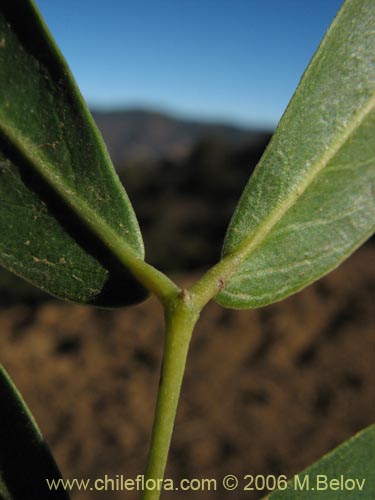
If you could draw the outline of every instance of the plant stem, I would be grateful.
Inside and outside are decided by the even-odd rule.
[[[174,284],[167,286],[167,292],[157,294],[165,307],[165,319],[166,323],[164,353],[150,448],[148,458],[145,476],[145,489],[142,495],[142,500],[158,500],[162,490],[162,481],[167,461],[177,408],[186,362],[188,350],[192,333],[201,311],[208,302],[223,288],[224,284],[230,277],[245,257],[239,251],[238,254],[228,256],[213,267],[189,290],[179,290]],[[157,270],[151,270],[152,283],[157,282],[159,290],[163,290],[163,282],[158,283],[159,278],[153,274]],[[146,265],[142,264],[141,274],[144,284],[150,269],[145,269]],[[132,272],[136,275],[136,271],[133,266]]]
[[[223,287],[225,283],[244,259],[244,255],[240,252],[223,259],[206,273],[190,290],[179,290],[174,284],[167,286],[167,293],[157,295],[162,302],[165,309],[165,319],[166,323],[164,353],[158,394],[150,447],[145,476],[145,488],[142,495],[142,500],[158,500],[162,490],[162,482],[167,461],[177,408],[186,362],[188,350],[192,333],[201,311],[205,306]],[[153,283],[157,282],[159,289],[163,290],[163,282],[158,282],[159,277],[153,275],[154,269],[151,273]],[[147,278],[149,269],[145,274],[144,264],[141,266],[141,274],[144,283]],[[135,271],[133,267],[132,272],[136,275]]]
[[[189,345],[193,329],[198,319],[199,314],[191,301],[190,294],[183,290],[166,310],[166,324],[164,354],[163,358],[155,416],[145,477],[146,488],[142,495],[142,500],[158,500],[161,494],[160,481],[164,476],[174,423]]]

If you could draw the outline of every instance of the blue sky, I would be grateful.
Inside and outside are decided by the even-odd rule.
[[[35,0],[69,64],[87,102],[92,108],[149,107],[168,111],[181,116],[230,121],[252,126],[275,126],[291,97],[306,66],[342,2],[337,0],[107,0]]]

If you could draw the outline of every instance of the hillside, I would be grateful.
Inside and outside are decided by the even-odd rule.
[[[177,118],[167,114],[153,111],[136,109],[112,111],[105,112],[92,111],[95,120],[104,138],[115,166],[122,165],[126,162],[146,162],[158,160],[162,158],[174,160],[184,159],[189,153],[196,142],[202,139],[212,139],[224,141],[234,146],[254,145],[261,141],[268,132],[261,130],[241,128],[230,124],[187,120]]]

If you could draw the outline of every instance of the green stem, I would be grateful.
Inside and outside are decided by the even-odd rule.
[[[199,315],[191,300],[190,294],[183,290],[166,310],[166,328],[164,353],[155,416],[145,477],[146,488],[142,496],[142,500],[158,500],[161,492],[157,485],[164,476],[179,397],[191,335]],[[151,489],[155,485],[156,489]]]
[[[197,282],[188,290],[176,290],[174,283],[162,301],[165,309],[166,325],[164,353],[157,401],[150,447],[145,476],[145,489],[142,495],[142,500],[158,500],[162,490],[162,481],[167,461],[181,387],[184,373],[189,345],[192,333],[201,311],[204,307],[222,288],[244,259],[244,251],[227,256],[212,268]],[[145,278],[144,268],[142,265],[141,272],[144,282]],[[158,282],[158,278],[153,275],[152,282]],[[163,289],[163,283],[159,283],[160,289]]]
[[[239,266],[243,260],[243,255],[232,254],[224,258],[211,268],[191,287],[190,292],[193,298],[195,305],[198,310],[202,310],[209,301],[223,289],[228,280]]]
[[[175,418],[185,367],[188,350],[192,333],[201,311],[210,299],[218,293],[226,280],[230,277],[239,260],[235,255],[221,261],[203,276],[189,291],[181,290],[177,293],[171,289],[167,301],[164,301],[166,323],[164,353],[150,448],[145,475],[145,489],[142,495],[142,500],[158,500],[161,493],[161,487],[168,456]]]

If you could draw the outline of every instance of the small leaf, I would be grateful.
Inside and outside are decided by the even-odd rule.
[[[10,270],[53,295],[78,302],[107,306],[115,306],[137,302],[145,297],[145,292],[124,269],[113,249],[113,242],[137,258],[143,258],[144,253],[142,239],[134,213],[126,194],[114,170],[103,142],[98,131],[68,68],[31,0],[12,0],[0,4],[0,263]]]
[[[45,479],[58,481],[61,477],[59,470],[30,412],[19,393],[9,378],[3,367],[0,364],[0,494],[0,498],[7,500],[41,500],[53,498],[59,500],[69,500],[69,494],[61,488],[52,493]]]
[[[223,256],[242,262],[216,300],[224,306],[237,308],[260,307],[281,299],[301,289],[337,266],[373,233],[375,226],[375,12],[373,0],[347,0],[337,15],[305,73],[266,151],[244,191],[228,229],[223,249]]]
[[[268,496],[263,500],[335,500],[339,499],[346,500],[373,500],[375,496],[375,469],[374,465],[375,447],[375,425],[371,425],[341,445],[291,480],[287,489],[280,491],[276,491]]]

